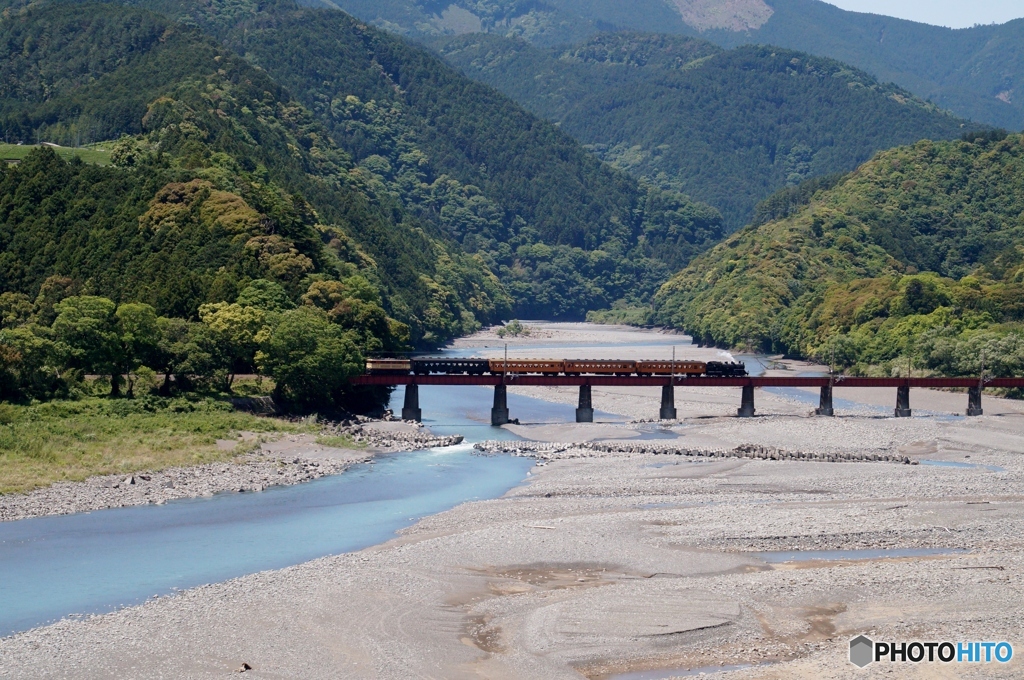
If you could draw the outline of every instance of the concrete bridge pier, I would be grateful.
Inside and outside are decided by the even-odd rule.
[[[402,412],[402,420],[409,421],[421,422],[422,418],[422,412],[419,406],[418,389],[418,384],[408,384],[406,387]]]
[[[507,386],[503,384],[495,386],[493,405],[491,412],[491,422],[492,426],[500,426],[509,423],[509,411],[507,407]]]
[[[581,385],[580,387],[578,408],[576,410],[576,423],[593,423],[594,411],[592,405],[592,391],[590,385]]]
[[[968,416],[979,416],[983,415],[982,402],[982,393],[980,387],[970,387],[968,395],[968,406],[966,414]]]
[[[662,393],[660,413],[659,418],[662,420],[675,420],[677,417],[677,411],[674,405],[674,386],[670,384],[662,386]]]
[[[910,385],[899,386],[897,392],[897,402],[895,410],[895,417],[911,417],[912,413],[909,400],[910,392]]]
[[[831,384],[820,387],[820,398],[819,407],[816,409],[815,414],[821,416],[834,416],[833,401],[833,388]]]
[[[740,417],[752,417],[755,415],[754,392],[754,385],[746,385],[742,387],[742,393],[741,404],[737,414]]]

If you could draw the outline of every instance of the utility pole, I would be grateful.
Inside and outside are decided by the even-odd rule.
[[[835,344],[834,339],[831,346],[831,353],[829,369],[830,382],[830,386],[834,388],[835,376]]]
[[[984,388],[984,384],[985,368],[986,356],[985,351],[986,350],[982,349],[981,354],[981,368],[979,376],[979,402],[980,400],[980,395]]]
[[[968,416],[981,416],[984,412],[982,406],[982,395],[984,388],[985,364],[985,352],[983,348],[981,352],[981,366],[978,385],[976,388],[969,388],[969,393],[967,413]]]

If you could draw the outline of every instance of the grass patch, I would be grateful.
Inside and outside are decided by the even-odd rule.
[[[626,325],[643,327],[653,325],[653,308],[649,306],[629,307],[616,303],[611,309],[595,311],[589,311],[586,316],[587,322],[592,323],[610,325]]]
[[[0,493],[22,492],[61,481],[79,481],[94,475],[124,473],[183,465],[193,465],[234,458],[240,450],[222,451],[216,447],[216,440],[234,438],[239,431],[265,433],[309,431],[311,426],[234,411],[229,403],[213,399],[160,398],[147,396],[139,399],[110,399],[95,397],[74,401],[60,401],[24,406],[0,404]]]
[[[50,147],[60,156],[66,160],[78,155],[84,162],[99,165],[110,165],[110,151],[99,148],[83,147]],[[22,160],[39,145],[19,145],[0,143],[0,160]]]
[[[356,442],[351,436],[345,435],[333,436],[324,435],[317,437],[316,442],[320,445],[334,448],[351,449],[361,450],[367,448],[367,442]]]

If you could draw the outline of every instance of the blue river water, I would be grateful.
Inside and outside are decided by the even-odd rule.
[[[226,493],[204,498],[174,501],[162,506],[142,506],[0,523],[0,635],[7,635],[74,614],[100,613],[138,603],[154,595],[360,549],[386,541],[419,518],[443,511],[470,500],[498,497],[524,481],[533,462],[522,457],[473,455],[470,443],[486,439],[515,438],[509,431],[488,425],[493,390],[479,387],[422,388],[420,394],[425,423],[436,432],[466,434],[467,443],[457,447],[387,455],[338,475],[295,486],[273,487],[261,493]],[[510,394],[507,401],[512,415],[526,422],[572,421],[574,408]],[[392,404],[400,408],[403,392],[393,394]],[[623,418],[599,413],[597,420]]]

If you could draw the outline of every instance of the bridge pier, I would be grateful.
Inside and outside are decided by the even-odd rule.
[[[831,384],[820,387],[820,398],[819,407],[816,409],[815,414],[821,416],[834,416],[833,401],[833,388]]]
[[[755,415],[754,392],[754,385],[746,385],[742,387],[741,407],[738,410],[737,416],[741,417],[752,417]]]
[[[509,411],[507,407],[507,386],[503,384],[495,386],[493,405],[491,412],[491,422],[492,426],[500,426],[509,423]]]
[[[592,405],[592,391],[590,385],[581,385],[579,389],[579,402],[576,411],[576,423],[593,423],[594,411]]]
[[[899,386],[897,390],[897,402],[895,410],[895,417],[901,418],[904,417],[911,417],[912,413],[909,402],[910,390],[910,385]]]
[[[982,402],[982,393],[980,387],[970,387],[968,395],[968,406],[966,414],[968,416],[979,416],[983,415]]]
[[[421,422],[422,418],[422,412],[419,406],[418,391],[418,384],[407,384],[405,389],[404,402],[402,412],[402,420],[409,421]]]
[[[674,386],[670,384],[662,386],[662,393],[660,413],[659,418],[662,420],[675,420],[677,417],[677,411],[674,405]]]

